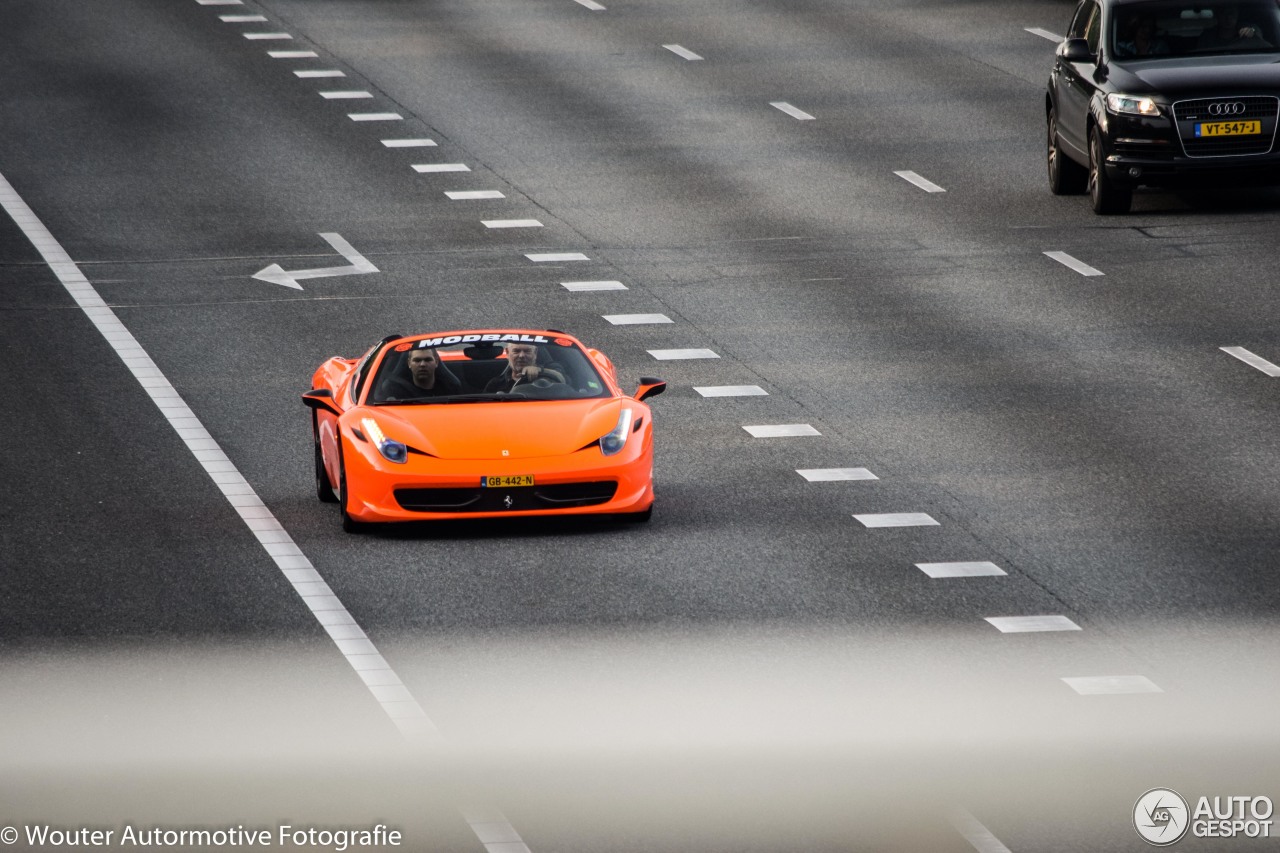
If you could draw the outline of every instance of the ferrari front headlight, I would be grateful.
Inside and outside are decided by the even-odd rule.
[[[1146,116],[1157,116],[1161,113],[1158,105],[1149,97],[1123,94],[1119,93],[1108,94],[1106,101],[1108,110],[1117,113]]]
[[[364,418],[361,423],[367,436],[374,444],[385,459],[394,463],[402,464],[406,462],[408,449],[405,444],[388,438],[375,420],[371,418]]]
[[[616,454],[624,448],[631,431],[632,417],[632,409],[624,407],[620,413],[618,421],[613,430],[598,440],[603,456],[611,456]]]

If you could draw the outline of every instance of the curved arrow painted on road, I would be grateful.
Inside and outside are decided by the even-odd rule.
[[[298,290],[303,289],[299,281],[305,279],[357,274],[375,273],[379,271],[376,267],[360,254],[344,239],[338,233],[320,233],[319,235],[351,263],[344,266],[292,271],[286,271],[278,264],[272,264],[252,276],[254,278]]]

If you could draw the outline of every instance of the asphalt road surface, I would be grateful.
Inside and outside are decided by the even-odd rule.
[[[422,851],[1143,851],[1134,805],[1151,788],[1180,792],[1187,810],[1233,796],[1260,835],[1279,792],[1276,683],[1280,683],[1280,386],[1276,385],[1280,189],[1138,194],[1128,217],[1096,218],[1083,197],[1051,197],[1043,170],[1044,82],[1073,6],[1061,0],[139,0],[8,0],[0,5],[0,350],[5,372],[0,465],[0,843],[51,850],[94,830],[109,850],[156,831],[155,846],[207,850],[254,842],[282,849],[395,849]],[[659,375],[655,516],[647,525],[584,522],[415,525],[352,537],[313,495],[309,418],[298,397],[323,358],[358,355],[387,333],[508,326],[567,329],[612,357],[625,386]],[[299,278],[299,290],[253,276],[274,263],[289,272],[350,266],[353,252],[378,271]],[[1178,850],[1277,850],[1273,837],[1199,838],[1189,831]]]

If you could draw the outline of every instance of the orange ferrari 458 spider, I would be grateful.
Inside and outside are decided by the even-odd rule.
[[[344,530],[356,531],[363,523],[488,517],[609,514],[647,521],[652,511],[653,424],[649,406],[643,401],[665,390],[664,381],[643,377],[634,396],[622,392],[609,357],[556,330],[475,330],[386,337],[358,359],[330,358],[317,369],[303,401],[312,411],[316,488],[320,501],[337,502]]]

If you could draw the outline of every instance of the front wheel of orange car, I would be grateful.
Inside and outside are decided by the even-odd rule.
[[[347,511],[349,496],[346,477],[345,466],[341,449],[341,440],[339,436],[339,482],[336,497],[342,528],[344,532],[351,534],[364,532],[365,528],[364,524],[355,520]]]

